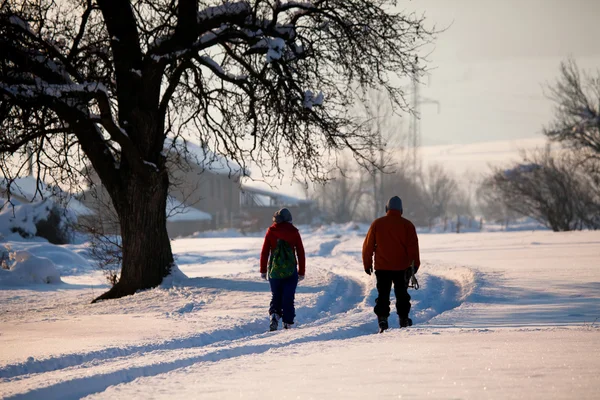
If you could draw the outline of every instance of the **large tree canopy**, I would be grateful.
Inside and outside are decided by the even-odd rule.
[[[281,158],[291,156],[296,170],[313,179],[323,178],[322,155],[329,151],[349,148],[364,163],[372,163],[377,141],[352,113],[352,104],[370,88],[386,90],[394,108],[405,108],[401,86],[404,77],[422,72],[418,48],[431,39],[431,32],[424,27],[422,17],[394,11],[395,0],[236,1],[164,0],[3,0],[0,15],[0,161],[4,175],[10,175],[16,161],[32,158],[57,180],[71,179],[84,163],[90,162],[110,196],[120,221],[123,244],[123,267],[120,282],[103,298],[119,296],[159,284],[174,262],[166,230],[165,206],[169,182],[165,148],[166,138],[193,132],[202,144],[244,166],[250,163],[278,171]]]

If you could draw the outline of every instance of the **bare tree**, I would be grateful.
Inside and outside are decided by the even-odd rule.
[[[5,175],[14,172],[13,164],[27,158],[24,148],[29,144],[38,167],[62,181],[77,182],[76,172],[89,161],[108,192],[119,219],[123,250],[123,261],[119,282],[96,300],[125,296],[158,285],[171,270],[173,257],[166,227],[166,206],[169,183],[164,139],[194,132],[202,144],[244,166],[251,162],[268,170],[280,171],[280,158],[292,155],[295,168],[311,179],[324,179],[323,157],[326,152],[349,148],[362,164],[374,165],[375,140],[349,110],[356,98],[375,86],[386,91],[394,107],[405,107],[400,79],[423,71],[418,58],[419,47],[433,37],[420,16],[391,12],[393,0],[317,0],[302,2],[274,0],[232,1],[172,0],[1,0],[0,25],[0,161]]]
[[[578,170],[583,168],[588,176],[588,191],[596,198],[600,197],[600,73],[592,74],[580,71],[574,60],[567,60],[561,64],[560,76],[554,86],[550,87],[551,97],[556,104],[555,121],[543,131],[553,141],[559,142],[572,152],[571,159],[581,165],[576,166]]]
[[[550,96],[556,104],[555,121],[545,129],[543,133],[550,139],[566,146],[558,153],[552,154],[548,148],[544,151],[538,151],[529,155],[525,154],[521,163],[507,170],[496,169],[492,176],[484,180],[479,192],[487,205],[494,205],[506,219],[512,213],[531,217],[555,231],[562,231],[586,228],[600,228],[600,144],[600,77],[581,73],[574,60],[569,60],[561,64],[559,80],[550,88]]]
[[[552,140],[566,144],[571,148],[589,150],[589,155],[596,160],[600,160],[600,75],[593,76],[581,73],[575,61],[569,60],[560,64],[560,76],[554,86],[550,87],[550,94],[556,105],[555,121],[543,131]]]
[[[357,164],[353,167],[350,166],[351,162],[346,159],[341,159],[333,177],[330,181],[318,184],[315,187],[314,197],[322,211],[327,215],[327,219],[331,222],[342,223],[359,220],[360,205],[364,203],[364,199],[370,195],[372,190],[369,186],[370,175],[363,169],[358,168]]]
[[[444,169],[440,164],[432,164],[421,177],[424,197],[423,200],[423,205],[426,211],[428,218],[428,226],[431,229],[436,218],[446,217],[449,206],[457,189],[457,183]]]
[[[489,176],[484,179],[476,190],[477,202],[477,207],[485,219],[499,223],[503,224],[503,227],[508,228],[510,221],[515,219],[521,215],[508,208],[505,202],[501,191],[497,189],[493,176]]]
[[[576,229],[591,228],[595,229],[600,228],[600,202],[598,196],[589,190],[590,177],[582,167],[581,161],[568,152],[553,156],[549,151],[536,152],[527,157],[523,162],[508,170],[497,169],[488,184],[493,187],[497,194],[507,208],[519,214],[533,218],[539,222],[555,231],[567,231]]]
[[[468,228],[473,217],[473,207],[470,194],[467,190],[456,185],[455,191],[448,206],[448,213],[456,219],[456,224],[455,228],[457,233],[460,233],[461,228],[463,228],[464,220],[466,217]]]

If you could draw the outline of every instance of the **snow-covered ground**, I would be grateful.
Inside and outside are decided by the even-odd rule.
[[[390,330],[379,336],[372,308],[376,294],[373,279],[363,273],[360,253],[366,227],[349,225],[302,231],[307,253],[307,278],[300,284],[297,296],[297,325],[291,330],[268,333],[269,284],[259,279],[258,259],[263,237],[201,237],[172,241],[179,268],[190,278],[167,281],[162,287],[117,300],[91,305],[90,301],[107,288],[86,257],[86,244],[55,246],[39,240],[24,241],[12,236],[0,243],[53,261],[63,283],[0,286],[0,397],[8,399],[138,398],[363,399],[385,398],[472,399],[596,399],[600,390],[600,232],[556,233],[545,231],[420,235],[423,265],[419,273],[420,290],[412,291],[414,327],[400,330],[393,315]]]

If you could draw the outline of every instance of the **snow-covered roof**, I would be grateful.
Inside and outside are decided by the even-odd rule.
[[[203,169],[211,172],[217,174],[232,176],[250,175],[248,169],[245,169],[235,162],[224,157],[203,146],[191,141],[178,139],[173,145],[173,138],[167,138],[165,142],[165,148],[174,151],[178,148],[181,153],[185,146],[190,157],[189,161],[198,165]]]
[[[175,198],[169,195],[167,202],[167,213],[168,217],[167,220],[171,222],[190,221],[208,221],[212,220],[212,216],[210,214],[200,210],[196,208],[185,205]]]
[[[251,182],[246,182],[241,185],[242,192],[250,193],[254,195],[263,196],[276,200],[280,205],[296,206],[301,204],[305,204],[312,203],[312,200],[303,199],[271,190],[263,188],[260,182]]]
[[[74,198],[68,193],[64,191],[57,186],[48,185],[44,182],[32,176],[18,177],[11,182],[10,189],[13,194],[20,196],[30,201],[38,200],[42,198],[52,198],[69,210],[73,212],[78,216],[85,216],[96,214],[90,209]],[[4,180],[0,182],[0,189],[7,189],[7,182]]]

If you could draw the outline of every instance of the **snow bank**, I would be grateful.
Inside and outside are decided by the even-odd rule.
[[[42,284],[40,283],[53,284],[62,283],[58,270],[54,264],[49,258],[37,257],[26,251],[12,252],[10,257],[12,262],[8,270],[4,269],[0,269],[0,284],[8,286],[19,286],[31,284]]]
[[[171,271],[169,275],[164,278],[160,286],[162,288],[170,288],[188,279],[188,276],[180,270],[176,264],[171,265]]]
[[[57,232],[66,232],[68,226],[76,221],[76,216],[72,211],[64,209],[60,207],[52,201],[48,199],[32,203],[21,203],[13,199],[11,204],[5,198],[0,198],[0,229],[0,235],[7,237],[17,232],[22,238],[30,238],[38,235],[38,230],[40,222],[49,221],[57,217],[56,226]]]

